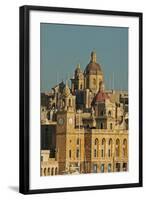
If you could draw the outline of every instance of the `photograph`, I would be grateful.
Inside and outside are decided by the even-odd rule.
[[[46,193],[91,190],[136,187],[142,187],[142,69],[142,13],[118,11],[71,8],[36,6],[22,6],[20,9],[20,146],[20,192],[24,194]]]
[[[40,23],[40,96],[41,100],[40,111],[40,132],[41,136],[40,163],[40,176],[73,175],[92,173],[97,173],[97,178],[99,173],[112,173],[117,172],[122,173],[128,170],[129,157],[128,154],[129,134],[128,123],[129,119],[128,104],[129,95],[128,94],[128,27],[122,27],[100,26]]]

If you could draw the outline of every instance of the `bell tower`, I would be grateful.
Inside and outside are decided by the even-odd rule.
[[[71,94],[70,89],[68,85],[68,83],[66,80],[66,84],[63,90],[62,97],[62,107],[57,113],[57,120],[56,137],[57,137],[56,141],[56,146],[58,153],[59,172],[61,174],[66,171],[67,171],[68,167],[68,162],[67,162],[69,154],[68,155],[69,149],[69,144],[68,146],[70,139],[70,135],[74,133],[75,123],[75,96]]]
[[[92,51],[91,54],[90,62],[89,63],[86,67],[85,72],[84,70],[85,78],[85,83],[86,89],[88,89],[92,91],[94,93],[96,93],[99,89],[99,84],[101,80],[102,82],[104,78],[102,70],[100,64],[97,63],[96,52],[94,51]]]
[[[75,70],[74,77],[75,78],[71,79],[72,83],[72,87],[71,87],[73,92],[76,90],[83,90],[84,88],[84,75],[81,69],[80,64],[78,64]]]

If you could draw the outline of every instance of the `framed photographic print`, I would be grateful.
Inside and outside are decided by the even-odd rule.
[[[138,187],[142,186],[142,13],[131,12],[111,11],[68,8],[47,7],[35,6],[22,6],[20,9],[20,192],[24,194],[90,190],[131,187]]]

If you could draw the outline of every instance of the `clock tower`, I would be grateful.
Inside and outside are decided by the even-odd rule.
[[[66,85],[63,91],[62,98],[64,103],[62,109],[60,109],[57,113],[57,120],[56,137],[57,137],[56,142],[57,140],[56,146],[58,154],[59,172],[61,174],[66,171],[68,170],[68,165],[67,161],[69,156],[68,152],[70,139],[71,135],[74,133],[75,125],[75,105],[74,107],[75,101],[75,96],[72,95],[68,86],[66,82]]]
[[[59,172],[59,173],[63,174],[62,173],[68,170],[69,165],[70,164],[66,162],[69,160],[69,156],[68,154],[70,146],[71,137],[74,132],[75,124],[75,115],[73,111],[69,111],[66,110],[62,111],[58,111],[57,116],[57,125],[56,134],[57,140],[56,146],[58,154]]]

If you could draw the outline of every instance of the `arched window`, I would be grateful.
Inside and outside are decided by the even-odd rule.
[[[98,145],[99,143],[99,142],[97,138],[95,139],[95,143],[93,144]]]
[[[101,157],[105,157],[106,147],[106,141],[104,137],[102,140],[102,144]]]
[[[125,138],[123,141],[123,157],[127,157],[127,140]]]
[[[52,168],[51,170],[51,174],[53,177],[54,173],[54,168]]]
[[[105,138],[103,138],[102,141],[102,145],[105,145]]]
[[[116,157],[119,157],[120,155],[120,140],[118,139],[116,139]]]
[[[112,113],[109,109],[108,114],[109,118],[112,114]]]
[[[113,143],[111,138],[110,137],[108,144],[108,157],[111,157],[112,155],[112,143]]]
[[[99,154],[99,140],[96,138],[94,142],[94,150],[96,150],[96,157],[98,157]],[[95,154],[94,154],[95,155]],[[94,157],[95,157],[95,156]]]
[[[44,176],[46,176],[46,168],[44,168]]]
[[[48,168],[48,177],[50,174],[50,168]]]

